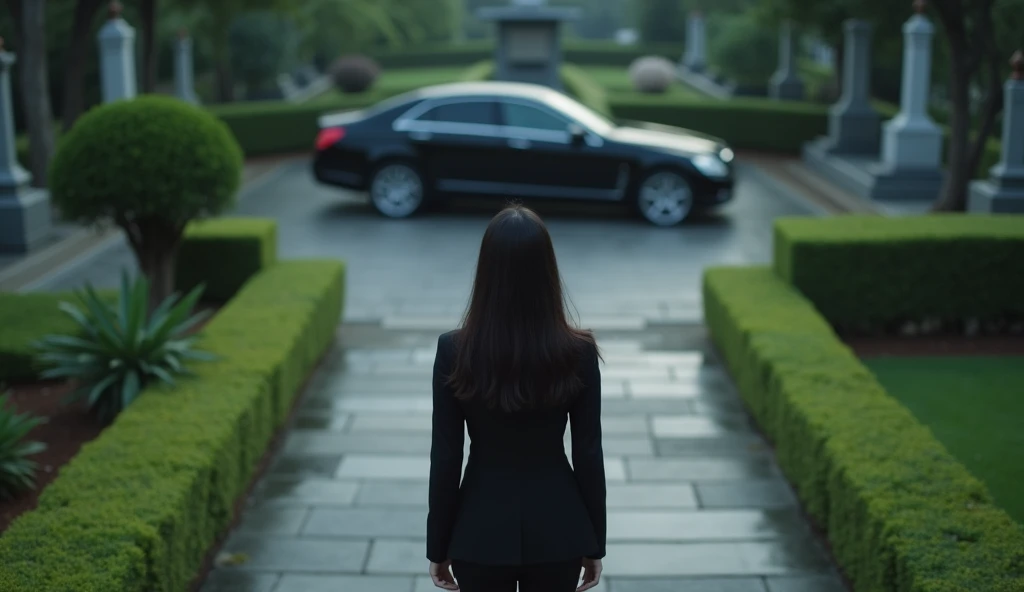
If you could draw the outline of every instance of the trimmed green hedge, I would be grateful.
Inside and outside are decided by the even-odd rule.
[[[735,148],[743,149],[798,153],[805,143],[827,133],[827,107],[808,103],[784,102],[753,98],[736,98],[725,101],[715,99],[677,98],[650,96],[620,97],[611,97],[610,108],[616,118],[657,123],[686,128],[721,138]]]
[[[493,59],[494,55],[494,41],[473,41],[456,45],[405,48],[400,50],[374,53],[373,57],[384,69],[395,68],[441,67],[469,65],[479,61]],[[650,55],[659,55],[676,62],[683,55],[684,47],[680,44],[655,44],[626,46],[604,41],[566,40],[563,47],[563,60],[583,65],[616,65],[627,66],[640,57]]]
[[[175,289],[185,294],[201,283],[206,283],[202,299],[213,302],[225,302],[231,299],[249,279],[276,262],[277,256],[277,225],[275,220],[267,218],[214,218],[190,223],[176,258]]]
[[[61,301],[77,302],[75,295],[70,293],[0,293],[0,383],[36,380],[41,369],[36,361],[32,344],[50,334],[77,334],[79,326],[58,308]],[[101,296],[108,298],[111,303],[116,302],[117,291],[101,291]]]
[[[991,320],[1024,316],[1024,216],[994,215],[937,214],[907,217],[847,216],[828,218],[788,218],[775,221],[774,264],[779,276],[800,290],[831,322],[840,327],[868,327],[892,321],[934,319],[953,321],[968,319]]]
[[[580,102],[601,114],[609,117],[612,113],[606,89],[597,84],[587,73],[575,64],[564,64],[561,69],[560,76],[567,92],[573,96]]]
[[[344,302],[344,264],[336,261],[281,262],[256,276],[206,327],[203,347],[222,356],[218,361],[195,366],[197,376],[172,389],[154,387],[120,415],[98,439],[86,445],[41,496],[38,508],[18,518],[0,539],[0,590],[7,592],[139,592],[184,590],[199,568],[209,547],[230,523],[236,498],[244,491],[275,429],[281,425],[303,380],[333,339]]]
[[[1003,511],[994,505],[987,488],[958,463],[914,416],[887,393],[847,347],[840,342],[813,305],[766,267],[707,270],[703,282],[705,317],[714,341],[723,355],[752,414],[775,445],[779,463],[795,487],[809,514],[826,530],[834,554],[858,592],[1019,592],[1024,589],[1024,531]]]

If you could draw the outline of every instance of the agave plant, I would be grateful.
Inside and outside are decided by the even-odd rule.
[[[77,388],[70,395],[69,402],[83,400],[100,421],[108,422],[135,400],[145,387],[154,381],[175,385],[174,376],[188,373],[186,362],[213,359],[212,355],[194,348],[199,335],[189,335],[188,331],[208,316],[206,311],[193,315],[192,311],[202,292],[202,286],[198,286],[181,299],[177,293],[163,301],[149,314],[149,282],[141,276],[132,282],[123,273],[118,303],[112,307],[90,286],[76,293],[85,310],[69,302],[62,302],[60,308],[79,325],[79,335],[48,335],[39,342],[39,359],[48,368],[40,375],[44,378],[65,378],[75,381]]]
[[[38,464],[28,458],[46,449],[46,445],[40,442],[25,441],[26,437],[31,430],[44,421],[40,418],[34,417],[28,414],[19,414],[9,407],[9,394],[2,394],[0,398],[0,500],[12,499],[21,493],[34,487]]]

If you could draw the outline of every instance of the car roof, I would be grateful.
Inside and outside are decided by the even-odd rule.
[[[560,93],[546,86],[527,83],[496,81],[477,81],[475,82],[461,82],[442,84],[423,87],[414,92],[414,96],[424,99],[431,98],[446,98],[462,96],[483,95],[493,95],[526,98],[544,99]]]

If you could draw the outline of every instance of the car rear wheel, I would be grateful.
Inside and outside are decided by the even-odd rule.
[[[683,175],[674,171],[666,170],[659,170],[651,173],[645,177],[638,188],[636,204],[641,215],[651,223],[660,226],[673,226],[682,222],[690,213],[693,207],[694,199],[692,190],[689,183]]]
[[[391,162],[383,165],[374,172],[369,188],[370,200],[375,209],[381,214],[390,218],[404,218],[410,216],[419,210],[424,200],[424,187],[422,177],[412,164],[401,162]]]

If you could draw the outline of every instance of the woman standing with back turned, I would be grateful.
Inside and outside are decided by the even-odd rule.
[[[469,308],[461,329],[439,337],[433,375],[433,412],[427,550],[432,580],[438,588],[468,592],[515,592],[518,583],[520,592],[569,592],[576,590],[584,567],[581,591],[596,587],[601,574],[606,535],[606,493],[600,419],[601,389],[599,354],[592,333],[570,327],[566,316],[562,286],[550,237],[541,219],[529,209],[513,206],[495,216],[483,236]],[[567,420],[571,420],[572,467],[566,458],[563,441]],[[460,487],[466,425],[471,442],[468,464]]]

